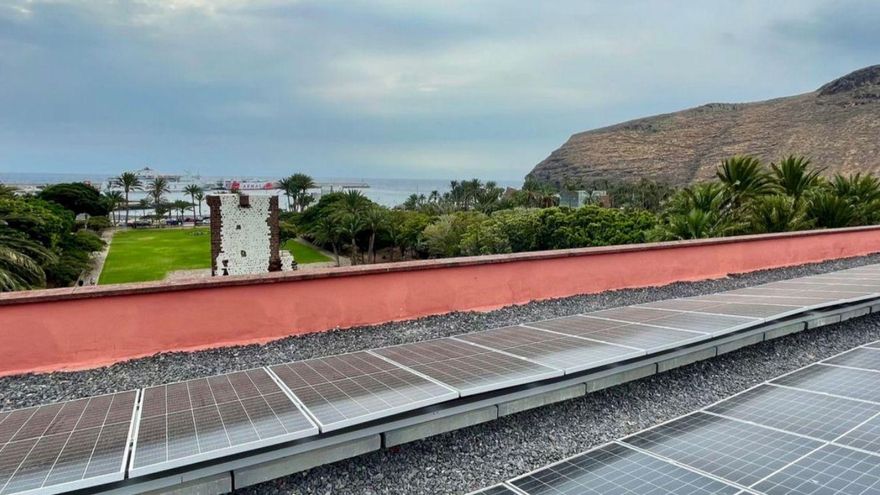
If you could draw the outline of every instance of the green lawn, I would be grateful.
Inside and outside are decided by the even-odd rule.
[[[290,239],[281,247],[284,249],[289,251],[293,254],[294,258],[298,264],[303,264],[334,261],[332,258],[328,257],[312,247],[302,243],[294,239]]]
[[[107,258],[99,280],[99,284],[107,284],[159,280],[163,279],[168,272],[177,270],[210,268],[210,235],[207,228],[178,228],[131,230],[118,232],[114,235]]]
[[[107,258],[99,280],[100,285],[119,283],[161,280],[170,271],[192,269],[210,269],[210,235],[207,228],[176,228],[135,230],[121,231],[114,235]],[[300,264],[333,261],[313,248],[294,240],[288,240],[282,248],[292,252],[296,261]]]

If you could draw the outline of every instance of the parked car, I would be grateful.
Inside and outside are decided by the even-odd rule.
[[[182,225],[182,221],[179,219],[174,218],[170,218],[165,220],[165,224],[171,226],[177,226]]]
[[[152,223],[147,220],[139,219],[137,220],[130,220],[126,225],[130,228],[139,228],[148,227],[152,226]]]

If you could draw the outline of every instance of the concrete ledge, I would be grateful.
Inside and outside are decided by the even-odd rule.
[[[764,340],[771,340],[795,333],[801,332],[807,328],[806,322],[802,321],[800,321],[780,326],[779,327],[768,330],[764,333]]]
[[[811,329],[832,324],[841,322],[841,313],[836,314],[829,314],[821,316],[808,320],[807,321],[807,329]]]
[[[657,365],[653,363],[608,375],[603,377],[590,380],[586,382],[586,389],[587,393],[595,392],[607,388],[653,375],[657,373]]]
[[[720,355],[740,349],[764,341],[764,332],[759,332],[761,333],[748,334],[736,339],[733,339],[727,342],[719,343],[716,348],[716,355]]]
[[[393,430],[383,433],[383,443],[386,448],[426,438],[443,433],[494,420],[498,418],[498,408],[493,406],[483,408],[465,412],[459,414]]]
[[[223,473],[197,480],[190,481],[177,486],[146,492],[146,495],[219,495],[229,493],[233,491],[231,473]]]
[[[871,312],[874,313],[880,312],[880,304],[876,304],[872,306],[871,307]]]
[[[237,469],[233,472],[236,489],[253,485],[309,469],[322,465],[361,455],[381,448],[381,439],[378,434],[367,437],[297,454],[262,464]]]
[[[716,346],[710,348],[684,353],[682,355],[661,361],[657,363],[657,372],[659,373],[690,364],[703,360],[709,359],[716,356],[717,350]]]
[[[845,311],[840,314],[840,321],[846,321],[858,317],[864,316],[870,314],[871,310],[870,306],[864,306],[866,307],[856,308],[851,310]]]
[[[533,396],[498,404],[498,410],[497,415],[500,417],[551,404],[586,395],[586,386],[584,383],[553,391],[541,393]]]

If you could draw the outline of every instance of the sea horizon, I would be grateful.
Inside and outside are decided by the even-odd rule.
[[[364,183],[370,186],[361,190],[369,199],[384,206],[391,207],[400,205],[412,194],[423,194],[427,195],[436,190],[441,194],[450,190],[450,181],[455,180],[468,180],[473,177],[461,177],[445,179],[372,178],[368,177],[326,177],[312,176],[317,183]],[[0,183],[11,185],[42,185],[67,182],[87,182],[99,185],[114,175],[110,174],[86,173],[0,172]],[[282,176],[254,175],[199,175],[204,181],[227,180],[244,180],[271,181],[278,180]],[[502,187],[521,188],[524,179],[479,179],[485,181],[492,180]],[[184,193],[174,192],[166,195],[170,200],[189,199]],[[131,193],[131,198],[134,202],[147,195],[141,191]],[[263,191],[246,191],[251,194],[266,193]],[[274,189],[275,193],[281,195],[280,191]]]

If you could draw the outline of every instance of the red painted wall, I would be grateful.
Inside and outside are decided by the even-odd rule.
[[[47,290],[0,294],[0,375],[93,367],[165,351],[191,350],[268,341],[291,335],[391,321],[464,310],[486,310],[532,301],[614,289],[664,285],[673,282],[718,278],[731,274],[880,252],[880,227],[856,228],[678,242],[555,251],[362,266],[347,268],[203,280]]]

